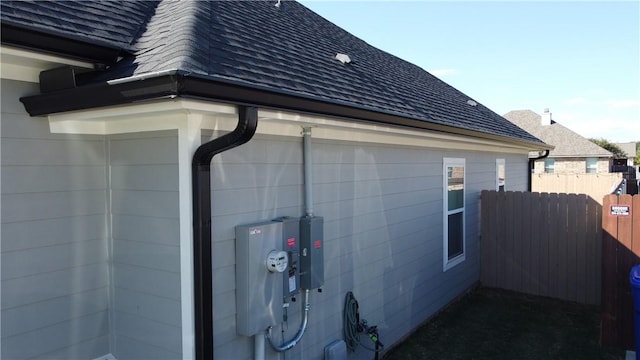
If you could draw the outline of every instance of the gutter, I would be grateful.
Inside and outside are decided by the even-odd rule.
[[[194,273],[195,358],[199,360],[208,360],[214,358],[213,343],[213,274],[212,260],[211,199],[211,161],[215,155],[239,146],[249,141],[255,133],[258,122],[257,107],[238,106],[238,123],[235,129],[231,132],[202,145],[194,152],[192,163],[193,217]]]
[[[527,191],[531,193],[532,187],[532,179],[535,163],[535,161],[547,158],[550,154],[550,150],[546,149],[544,154],[539,156],[535,158],[530,158],[528,161],[528,172],[529,172],[527,176],[528,183],[527,184]]]
[[[430,122],[426,120],[408,118],[400,114],[383,113],[377,110],[363,107],[355,108],[351,105],[331,99],[324,99],[261,87],[254,84],[209,77],[178,70],[170,70],[106,82],[19,98],[31,116],[40,116],[63,112],[134,103],[139,101],[178,97],[205,100],[233,104],[252,104],[265,109],[286,110],[314,116],[320,115],[335,118],[377,124],[393,125],[411,128],[466,136],[502,142],[526,148],[535,151],[548,150],[548,144],[487,133],[480,131],[453,127]]]

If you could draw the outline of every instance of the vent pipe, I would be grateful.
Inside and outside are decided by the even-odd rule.
[[[541,117],[541,124],[542,126],[546,126],[551,125],[552,121],[552,115],[548,108],[545,108],[544,111],[543,115]]]

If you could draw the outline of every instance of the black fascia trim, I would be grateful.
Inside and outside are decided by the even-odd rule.
[[[2,23],[1,28],[1,42],[4,44],[39,52],[43,52],[59,56],[66,57],[89,62],[105,64],[114,64],[122,53],[121,49],[95,44],[84,41],[64,37]]]

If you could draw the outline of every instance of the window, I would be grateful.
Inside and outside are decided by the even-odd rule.
[[[465,221],[464,217],[465,201],[464,183],[465,179],[465,159],[459,158],[444,158],[444,164],[443,168],[444,172],[444,189],[443,198],[444,212],[443,261],[443,272],[465,260],[465,242],[464,229]]]
[[[496,190],[499,191],[505,191],[505,159],[496,159]]]
[[[555,167],[555,159],[551,158],[545,158],[544,167],[544,172],[547,173],[554,173]]]
[[[597,173],[597,158],[587,158],[586,161],[586,173]]]

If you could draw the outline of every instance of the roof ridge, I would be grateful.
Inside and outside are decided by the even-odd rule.
[[[209,58],[211,49],[207,48],[207,54],[201,54],[203,48],[198,48],[199,44],[193,42],[193,34],[208,29],[211,18],[211,12],[210,8],[213,2],[208,1],[186,0],[179,1],[167,0],[160,0],[153,13],[149,14],[147,20],[141,28],[140,33],[133,45],[136,49],[135,56],[151,52],[157,53],[162,52],[166,55],[166,59],[172,59],[171,64],[164,64],[163,67],[179,69],[184,71],[207,75],[206,65],[194,60],[201,58]]]

